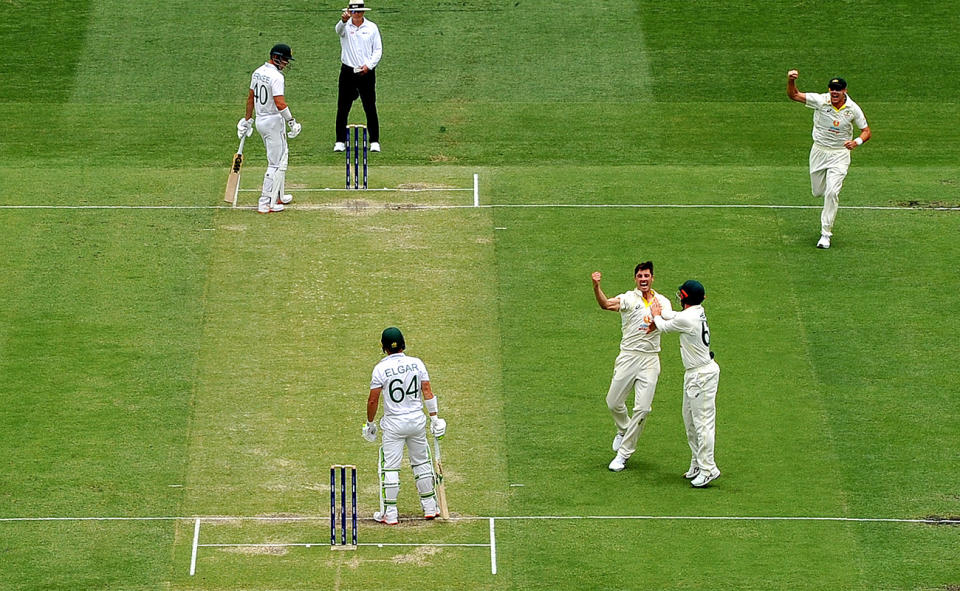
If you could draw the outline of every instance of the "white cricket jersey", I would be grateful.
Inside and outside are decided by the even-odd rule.
[[[620,301],[620,310],[622,325],[622,339],[620,347],[622,351],[637,351],[651,353],[660,352],[660,331],[646,332],[652,320],[650,305],[653,300],[648,301],[644,299],[640,290],[636,289],[616,296]],[[666,297],[653,291],[654,296],[669,317],[672,310],[671,301]]]
[[[853,139],[854,125],[861,129],[868,127],[863,111],[848,95],[844,105],[837,110],[831,103],[829,93],[806,93],[806,107],[814,109],[812,138],[815,143],[827,148],[844,149],[844,142]]]
[[[700,305],[695,305],[678,312],[669,321],[659,316],[654,319],[659,330],[656,332],[673,332],[680,333],[679,337],[682,362],[685,369],[689,370],[709,364],[712,360],[710,356],[710,335],[704,308]]]
[[[253,73],[251,81],[250,88],[253,92],[256,117],[280,114],[275,102],[275,96],[284,96],[284,75],[272,63],[266,62]]]
[[[407,356],[402,352],[389,355],[380,361],[373,369],[370,389],[381,388],[381,399],[383,403],[384,416],[395,416],[400,417],[423,412],[422,389],[422,383],[429,380],[429,375],[424,364],[419,358]]]
[[[372,70],[377,66],[382,57],[382,47],[380,33],[377,25],[365,18],[363,22],[358,28],[349,19],[345,24],[342,20],[337,22],[335,29],[340,38],[341,46],[341,59],[342,63],[353,68],[361,67],[365,65]]]

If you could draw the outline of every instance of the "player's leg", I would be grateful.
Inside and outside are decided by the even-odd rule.
[[[392,525],[398,523],[397,501],[400,485],[399,475],[402,458],[404,442],[404,436],[388,427],[384,427],[385,420],[381,420],[382,433],[381,462],[381,469],[383,476],[382,494],[384,511],[376,513],[374,517],[377,521]]]
[[[435,491],[435,476],[424,427],[419,432],[409,435],[406,440],[411,465],[419,495],[424,517],[428,519],[434,519],[438,513],[438,508]]]
[[[628,458],[635,452],[638,440],[644,429],[646,418],[652,410],[652,404],[660,370],[659,357],[655,354],[638,354],[638,363],[635,367],[636,374],[634,382],[635,397],[633,413],[620,446],[619,454]]]
[[[279,116],[269,116],[256,118],[256,127],[263,140],[267,157],[267,167],[264,177],[262,189],[258,205],[258,211],[263,214],[274,210],[279,211],[283,207],[271,209],[271,204],[276,202],[274,198],[282,184],[286,167],[287,155],[286,139],[284,135],[284,120]]]
[[[612,415],[617,430],[618,440],[622,438],[630,423],[630,419],[625,402],[628,394],[633,388],[634,375],[632,366],[634,358],[633,353],[621,352],[616,359],[614,373],[606,397],[606,404]],[[620,448],[618,443],[615,448]]]
[[[684,473],[684,477],[688,479],[693,479],[699,474],[699,465],[697,459],[697,434],[693,419],[691,404],[691,400],[686,395],[686,391],[682,397],[682,415],[689,448],[691,451],[691,459],[688,471]]]
[[[693,421],[697,435],[697,461],[700,468],[700,474],[690,483],[696,487],[702,487],[721,474],[714,460],[715,438],[715,425],[716,413],[715,400],[719,379],[719,368],[715,371],[688,372],[690,376],[685,376],[685,397],[689,398],[691,403]]]
[[[832,230],[837,214],[839,203],[839,194],[848,169],[849,161],[849,154],[842,154],[845,158],[837,158],[833,165],[825,171],[824,186],[824,205],[821,217],[821,233],[825,236],[832,237]]]

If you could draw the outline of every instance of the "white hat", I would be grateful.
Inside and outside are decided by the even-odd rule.
[[[343,10],[350,12],[351,11],[366,11],[371,10],[364,6],[364,0],[357,0],[359,1],[350,2],[347,8]]]

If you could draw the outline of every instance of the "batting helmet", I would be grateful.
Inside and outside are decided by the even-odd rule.
[[[388,327],[382,332],[381,339],[381,344],[384,349],[391,352],[397,352],[405,349],[405,343],[404,338],[400,330],[395,327]]]
[[[703,286],[699,281],[693,280],[686,280],[678,289],[678,293],[682,305],[697,305],[702,303],[705,298],[705,290]]]
[[[275,56],[279,57],[284,60],[289,61],[294,61],[291,50],[290,46],[285,44],[277,44],[270,50],[270,57],[272,58]]]

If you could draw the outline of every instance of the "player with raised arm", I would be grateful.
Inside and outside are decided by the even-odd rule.
[[[830,248],[833,227],[839,204],[839,194],[850,164],[852,151],[871,139],[871,131],[862,110],[847,94],[847,83],[842,77],[829,80],[827,93],[805,93],[798,90],[795,82],[799,75],[796,69],[787,72],[787,95],[791,100],[802,103],[814,110],[813,121],[813,143],[809,157],[809,169],[813,196],[824,198],[824,204],[821,215],[821,236],[816,246],[822,249]],[[854,126],[859,129],[859,134],[854,138]]]
[[[654,280],[652,260],[636,265],[634,275],[636,289],[608,298],[600,286],[601,272],[592,273],[594,295],[601,309],[621,313],[622,338],[619,355],[616,359],[613,377],[606,396],[606,403],[612,415],[617,430],[612,446],[616,454],[608,467],[610,471],[621,472],[636,449],[638,439],[644,428],[646,416],[650,413],[660,370],[660,335],[647,330],[652,318],[649,307],[658,300],[668,317],[672,311],[669,299],[655,292],[652,287]],[[625,402],[631,389],[636,393],[632,417],[628,412]]]
[[[378,470],[381,488],[381,506],[374,516],[375,521],[395,526],[399,521],[397,502],[400,484],[399,475],[404,446],[408,449],[410,463],[420,498],[425,519],[435,519],[438,509],[434,483],[435,478],[426,437],[426,418],[423,411],[425,407],[431,419],[430,431],[436,439],[445,434],[446,422],[438,416],[438,401],[432,392],[428,372],[422,360],[405,355],[405,341],[400,329],[391,326],[381,333],[381,347],[386,356],[373,369],[367,407],[367,422],[362,431],[363,437],[370,442],[376,442],[377,424],[374,420],[381,402],[383,400],[383,415],[380,422],[382,437]]]
[[[252,116],[256,112],[256,128],[264,143],[268,162],[258,206],[258,213],[280,212],[293,196],[284,193],[284,183],[288,160],[287,138],[293,139],[301,132],[301,125],[293,117],[285,100],[285,80],[282,72],[293,59],[290,46],[278,43],[270,51],[269,60],[256,70],[252,75],[247,99],[245,117],[238,122],[238,136],[248,135],[254,123]],[[287,124],[291,130],[285,134]]]
[[[694,487],[701,488],[721,475],[714,460],[716,409],[715,405],[720,369],[710,349],[710,333],[704,308],[705,291],[703,285],[695,280],[689,280],[679,287],[677,294],[682,310],[675,313],[671,319],[665,319],[659,301],[651,304],[651,311],[654,316],[649,331],[680,332],[681,359],[685,369],[682,411],[689,446],[692,454],[690,468],[684,475]]]

